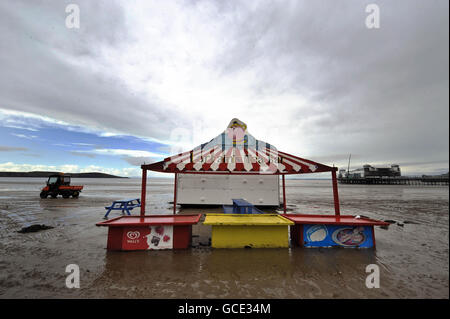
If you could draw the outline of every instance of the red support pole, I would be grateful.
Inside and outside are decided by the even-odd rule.
[[[332,177],[333,193],[334,199],[335,215],[338,216],[340,215],[339,199],[338,192],[337,181],[336,174],[336,170],[334,170],[330,173],[332,173]]]
[[[145,214],[146,195],[146,190],[147,174],[147,170],[144,168],[142,168],[142,180],[141,199],[141,203],[140,216],[144,216]]]
[[[375,237],[374,226],[371,226],[371,229],[373,241],[373,248],[376,248],[376,242]]]
[[[283,201],[284,213],[286,213],[286,201],[285,186],[285,176],[283,173],[282,177],[282,181],[283,193]]]
[[[175,173],[174,190],[174,197],[173,212],[174,216],[176,214],[176,210],[177,196],[177,173]]]

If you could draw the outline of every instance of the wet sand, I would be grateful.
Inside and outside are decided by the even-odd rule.
[[[339,185],[342,214],[363,215],[373,218],[395,220],[405,225],[392,224],[388,229],[376,228],[377,249],[301,249],[213,249],[207,246],[211,230],[209,226],[193,226],[193,249],[179,251],[106,252],[107,228],[94,226],[104,217],[105,208],[115,199],[140,197],[140,179],[73,179],[73,184],[82,184],[86,186],[78,199],[39,199],[39,190],[45,182],[43,178],[0,178],[0,298],[449,298],[449,187],[402,186],[396,185]],[[331,181],[287,180],[287,193],[288,209],[292,212],[318,214],[333,213]],[[149,179],[147,213],[172,214],[173,184],[172,179]],[[65,285],[67,264],[79,264],[81,280],[79,289],[68,289]],[[380,288],[368,289],[365,284],[367,274],[364,270],[368,264],[377,264],[380,268]],[[49,225],[55,228],[35,233],[17,233],[22,227],[37,223]],[[216,211],[220,209],[178,208],[179,213],[202,213]],[[120,216],[114,210],[109,217]]]

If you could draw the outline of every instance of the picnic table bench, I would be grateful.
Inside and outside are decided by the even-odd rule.
[[[254,206],[254,205],[247,201],[243,199],[232,199],[233,203],[233,205],[223,205],[224,213],[229,214],[262,214],[265,213],[255,207]]]
[[[130,210],[141,206],[140,199],[136,198],[135,199],[115,200],[110,206],[106,206],[105,209],[107,209],[107,211],[104,217],[106,219],[109,214],[112,210],[121,210],[124,215],[125,211],[126,211],[128,215],[131,215]]]

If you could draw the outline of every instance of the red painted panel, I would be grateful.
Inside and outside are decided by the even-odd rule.
[[[123,228],[116,228],[110,227],[108,230],[108,234],[107,249],[110,250],[122,250],[122,238]]]
[[[185,226],[174,226],[174,230],[173,247],[175,249],[185,249],[189,248],[191,244],[192,232],[192,226],[188,225],[183,225]]]
[[[158,225],[153,226],[129,226],[109,227],[107,249],[110,250],[137,250],[160,249],[154,246],[150,247],[149,241],[152,240],[151,232],[153,228],[158,233]],[[171,249],[173,244],[173,249],[185,249],[190,247],[192,235],[192,225],[180,225],[173,227],[173,238],[172,243],[166,247],[162,247],[162,249]],[[169,236],[160,237],[159,247],[162,246],[162,242],[166,240],[165,237],[170,240]]]
[[[298,246],[303,247],[303,225],[301,224],[296,224],[290,227],[291,242],[293,245],[294,246]]]
[[[142,217],[140,216],[120,216],[120,217],[105,221],[95,224],[98,226],[108,226],[112,227],[131,226],[140,226],[163,225],[189,225],[196,224],[199,220],[202,214],[198,214],[194,215],[147,215]]]
[[[303,225],[301,224],[298,225],[299,239],[299,246],[302,247],[304,246],[303,229]]]
[[[373,247],[376,248],[376,244],[375,235],[374,228],[372,225],[371,229],[372,233]]]
[[[147,242],[147,236],[150,234],[151,228],[149,225],[144,227],[119,227],[123,230],[121,239],[122,243],[122,250],[146,250],[150,247]],[[118,227],[111,227],[108,229],[113,229]]]

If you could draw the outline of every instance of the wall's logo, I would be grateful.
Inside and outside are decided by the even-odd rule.
[[[140,236],[140,232],[138,231],[130,231],[128,232],[127,233],[127,237],[132,240],[135,240],[139,238]]]

